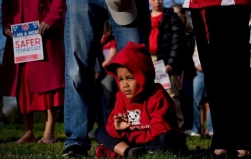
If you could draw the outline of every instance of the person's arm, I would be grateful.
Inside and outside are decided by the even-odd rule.
[[[57,20],[63,19],[61,18],[65,16],[66,6],[66,0],[52,0],[51,4],[50,5],[50,10],[47,15],[45,19],[44,18],[44,22],[51,26],[54,26],[56,24]]]
[[[114,121],[114,116],[116,116],[121,113],[122,114],[127,114],[126,108],[124,103],[122,101],[122,97],[120,96],[121,92],[118,92],[116,96],[116,100],[115,105],[113,109],[109,115],[108,118],[106,126],[106,131],[107,129],[108,134],[114,138],[119,138],[117,139],[124,137],[127,133],[127,131],[125,130],[118,130],[115,128]]]
[[[185,30],[184,25],[182,21],[179,16],[178,16],[175,12],[171,18],[172,40],[172,45],[169,58],[167,63],[169,64],[167,65],[166,66],[166,72],[174,71],[172,70],[179,65],[181,65],[181,63],[184,46]]]
[[[47,30],[52,26],[56,25],[57,21],[62,19],[65,15],[65,8],[66,10],[65,2],[66,4],[65,0],[53,0],[50,4],[47,0],[48,3],[46,4],[49,5],[50,11],[48,12],[46,17],[43,22],[42,21],[39,28],[39,32],[42,36],[44,34],[45,30]]]
[[[197,45],[195,45],[195,47],[192,59],[193,59],[194,64],[197,71],[202,71],[202,69],[199,58],[197,47]]]

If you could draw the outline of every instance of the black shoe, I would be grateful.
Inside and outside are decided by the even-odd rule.
[[[130,149],[128,153],[128,158],[138,158],[143,156],[147,154],[147,150],[142,147],[134,147]]]
[[[72,145],[67,147],[63,150],[62,155],[62,156],[67,157],[65,156],[72,158],[76,158],[89,157],[88,154],[89,153],[80,146],[81,145]]]

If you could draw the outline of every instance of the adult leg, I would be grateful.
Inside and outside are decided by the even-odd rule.
[[[193,84],[193,92],[194,104],[194,108],[193,125],[193,131],[197,133],[204,133],[202,132],[201,131],[201,124],[200,105],[203,94],[205,89],[204,82],[204,76],[203,72],[197,71],[197,75],[194,77]]]
[[[251,150],[251,144],[250,130],[246,129],[250,119],[250,112],[249,105],[251,105],[249,98],[250,98],[250,93],[243,93],[247,88],[250,89],[250,77],[248,73],[250,64],[249,43],[249,30],[248,25],[250,17],[248,6],[228,6],[230,7],[212,8],[206,10],[205,16],[209,32],[209,54],[207,61],[207,67],[205,71],[208,76],[204,75],[209,86],[208,93],[209,101],[214,129],[214,134],[212,143],[214,144],[216,148],[222,148]],[[241,69],[244,72],[243,77],[238,74]],[[233,125],[239,128],[233,130]],[[232,22],[234,23],[231,25],[226,24]]]
[[[204,75],[204,80],[207,93],[209,100],[210,105],[210,109],[212,110],[211,103],[211,96],[208,90],[210,90],[211,89],[208,81],[210,81],[210,78],[212,78],[208,72],[210,69],[207,58],[209,58],[210,54],[208,40],[207,34],[208,32],[205,21],[204,20],[203,14],[205,14],[204,9],[203,11],[199,10],[191,10],[191,14],[193,26],[194,28],[197,45],[198,52]],[[209,151],[206,151],[203,153],[193,156],[195,158],[206,156],[209,154],[211,157],[211,152],[214,151],[215,147],[215,145],[211,140],[211,145]],[[220,152],[216,154],[224,153],[226,152]],[[210,58],[210,62],[212,62],[211,60]],[[213,114],[213,113],[211,114],[212,116]],[[213,120],[213,115],[212,117]]]
[[[206,33],[205,24],[199,11],[192,11],[192,16],[198,47],[199,55],[205,77],[205,83],[209,100],[210,107],[214,132],[212,143],[211,145],[213,149],[225,149],[231,147],[245,147],[247,150],[250,146],[250,135],[249,137],[250,132],[246,129],[247,121],[250,121],[247,108],[247,105],[250,105],[248,99],[249,94],[242,94],[244,88],[250,88],[250,84],[246,81],[250,80],[250,77],[242,78],[234,73],[239,72],[236,70],[242,70],[246,72],[247,65],[249,66],[249,52],[241,54],[237,52],[247,52],[246,45],[248,43],[248,23],[249,15],[248,10],[245,6],[234,9],[231,7],[220,7],[208,9],[205,15],[206,23],[208,27],[209,39],[206,38]],[[233,129],[233,125],[241,125],[241,129]],[[234,83],[238,83],[238,86],[233,86]],[[232,21],[234,25],[229,25]],[[239,138],[234,140],[233,137]],[[237,118],[232,118],[237,115]],[[236,67],[230,67],[234,65]],[[239,30],[235,32],[234,30]]]
[[[190,130],[192,129],[193,119],[193,78],[195,77],[186,76],[186,72],[185,71],[183,81],[182,88],[179,92],[180,99],[180,103],[184,120],[183,128],[186,130]]]
[[[137,16],[136,20],[132,23],[126,26],[121,26],[116,23],[112,18],[110,14],[109,13],[111,25],[112,27],[116,42],[118,51],[119,51],[130,41],[138,43],[143,43],[147,45],[147,47],[149,42],[150,28],[151,24],[150,21],[149,6],[149,2],[146,0],[139,0],[135,1],[137,9]]]
[[[173,75],[169,76],[170,78],[171,88],[167,89],[167,91],[170,96],[173,100],[175,104],[176,108],[176,114],[178,122],[179,127],[182,128],[182,127],[184,123],[184,119],[180,105],[179,92],[179,88],[178,75]]]
[[[207,115],[207,135],[210,137],[212,137],[214,133],[214,132],[211,119],[211,115],[209,107],[209,103],[207,102],[206,104],[208,108]]]
[[[42,139],[39,140],[38,143],[43,143],[48,144],[57,142],[56,141],[56,139],[54,135],[54,131],[56,123],[56,121],[58,113],[58,109],[57,108],[54,108],[47,110],[46,115],[46,123],[44,133]]]
[[[96,53],[102,51],[100,41],[102,35],[104,19],[107,19],[107,13],[105,9],[105,5],[103,0],[67,0],[66,3],[67,7],[65,29],[65,48],[66,54],[65,75],[66,85],[65,90],[64,121],[65,133],[67,137],[65,144],[65,149],[63,152],[63,156],[72,155],[83,156],[87,156],[87,152],[91,147],[91,141],[89,140],[88,133],[92,130],[95,119],[94,118],[95,103],[94,68]]]
[[[34,126],[33,119],[33,113],[29,112],[31,113],[22,113],[22,118],[25,129],[25,135],[20,138],[20,139],[15,142],[16,143],[30,142],[34,142],[34,134],[33,130]]]

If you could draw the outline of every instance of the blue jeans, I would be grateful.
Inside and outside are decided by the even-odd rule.
[[[210,109],[209,108],[208,114],[207,123],[206,123],[208,131],[208,133],[213,133],[214,132],[212,124],[211,117]]]
[[[6,38],[2,33],[1,31],[0,36],[0,66],[2,63],[2,59],[4,51],[5,44]],[[0,23],[0,28],[2,31],[2,27]]]
[[[205,91],[204,76],[203,72],[197,71],[197,75],[194,77],[193,84],[193,96],[194,100],[193,104],[194,106],[193,127],[193,131],[197,133],[201,133],[200,130],[201,130],[200,113],[200,103],[202,98]]]
[[[96,55],[99,51],[102,51],[100,44],[100,40],[103,32],[104,21],[110,19],[111,24],[117,45],[117,49],[120,50],[130,41],[148,44],[148,40],[150,29],[150,20],[149,5],[147,0],[139,0],[135,1],[137,6],[138,15],[136,20],[131,24],[127,26],[121,26],[115,23],[106,7],[105,0],[66,0],[67,10],[65,28],[65,40],[66,62],[65,77],[66,83],[65,92],[64,121],[65,133],[67,137],[65,143],[65,147],[76,144],[81,145],[85,150],[89,150],[91,147],[91,142],[88,137],[88,132],[92,130],[94,122],[95,111],[94,72],[94,66]]]
[[[200,103],[203,96],[206,90],[205,91],[204,77],[204,73],[200,71],[197,71],[197,75],[194,77],[193,84],[193,89],[194,107],[194,112],[193,127],[193,131],[197,133],[204,133],[199,131],[201,131],[200,114]],[[209,110],[207,115],[208,115],[206,126],[207,126],[208,132],[214,132],[213,129],[212,125],[211,118],[210,110]]]
[[[3,29],[2,22],[2,7],[0,6],[0,31],[1,29],[0,36],[0,64],[2,64],[2,60],[5,44],[6,38],[3,34],[2,29]],[[2,3],[2,0],[0,0],[0,5]]]

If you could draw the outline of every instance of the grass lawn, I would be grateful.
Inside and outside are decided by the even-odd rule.
[[[34,159],[55,159],[66,158],[61,156],[62,151],[64,148],[64,142],[66,137],[64,133],[64,127],[63,123],[56,123],[55,134],[58,141],[57,143],[48,145],[44,144],[31,143],[21,144],[17,144],[11,143],[18,139],[24,134],[24,130],[23,125],[19,124],[5,124],[0,126],[0,159]],[[196,147],[199,147],[203,149],[207,148],[210,144],[210,139],[202,137],[187,137],[187,143],[189,147],[189,150],[196,150]],[[152,156],[147,155],[143,158],[172,159],[183,159],[177,155],[174,155],[170,153],[156,153]],[[45,124],[39,123],[35,123],[35,137],[36,141],[42,137]],[[92,142],[93,144],[92,149],[89,151],[89,155],[93,155],[93,149],[97,144],[94,139]]]

